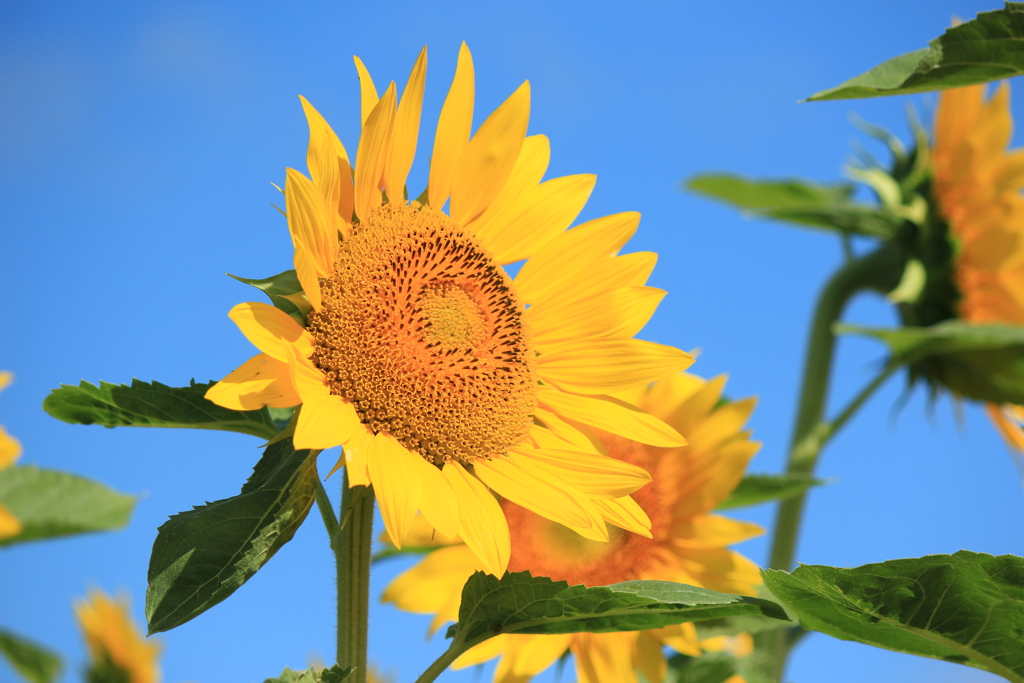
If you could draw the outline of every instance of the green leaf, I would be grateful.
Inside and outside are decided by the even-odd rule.
[[[984,669],[1017,683],[1024,681],[1024,558],[1010,555],[997,556],[961,551],[951,555],[933,555],[920,558],[894,560],[850,569],[808,565],[799,567],[792,574],[776,570],[763,571],[766,586],[798,616],[803,626],[842,639],[856,641],[892,650],[960,663]]]
[[[756,216],[837,231],[843,234],[858,234],[887,239],[893,236],[902,223],[902,219],[884,208],[853,202],[851,198],[854,186],[849,184],[819,185],[796,179],[758,181],[731,174],[702,174],[690,178],[685,185],[689,190],[749,212]]]
[[[353,671],[353,667],[343,667],[336,664],[328,669],[318,669],[312,668],[301,672],[297,672],[287,668],[276,678],[265,679],[264,683],[343,683]]]
[[[768,600],[719,593],[698,587],[661,581],[632,581],[601,587],[570,586],[564,581],[554,581],[545,577],[534,577],[528,572],[506,574],[502,579],[478,571],[468,581],[463,590],[458,623],[448,631],[469,647],[500,633],[549,634],[625,631],[652,629],[681,623],[746,614],[758,614],[786,620],[784,609]]]
[[[721,510],[749,506],[775,500],[783,500],[797,496],[813,486],[823,485],[824,481],[807,474],[795,473],[787,473],[778,475],[760,474],[749,474],[744,477],[728,499],[719,504],[717,509]]]
[[[70,473],[28,466],[11,466],[0,471],[0,500],[22,524],[22,530],[18,535],[0,541],[0,547],[21,542],[120,528],[128,523],[136,498],[112,490],[103,484]]]
[[[79,386],[64,385],[52,391],[43,402],[43,409],[54,417],[71,424],[98,424],[108,427],[124,426],[208,429],[239,432],[267,439],[273,438],[279,431],[267,409],[252,411],[236,411],[221,407],[205,399],[205,393],[214,383],[197,383],[193,380],[188,387],[169,387],[158,382],[148,383],[133,378],[131,386],[101,382],[98,387],[82,380]]]
[[[1024,50],[1021,42],[1024,38],[1024,3],[1006,2],[1004,9],[981,13],[973,20],[946,30],[943,35],[931,41],[928,47],[895,57],[840,85],[811,95],[807,101],[861,98],[916,93],[983,83],[1024,74]]]
[[[888,345],[894,360],[909,367],[912,380],[925,379],[935,389],[944,387],[963,397],[986,402],[1024,404],[1024,327],[993,325],[972,325],[955,319],[928,327],[876,328],[842,325],[836,327],[837,332],[871,336],[881,340]]]
[[[709,652],[700,657],[691,657],[683,655],[675,655],[668,661],[669,671],[664,683],[723,683],[737,673],[736,662],[732,657],[723,653]]]
[[[207,504],[171,517],[158,531],[149,566],[146,611],[150,634],[171,629],[185,623],[228,597],[266,563],[292,537],[307,515],[314,500],[317,483],[316,457],[319,451],[293,450],[290,437],[268,446],[249,480],[237,496]]]
[[[6,629],[0,629],[0,652],[11,666],[22,678],[33,683],[51,683],[59,677],[62,669],[62,663],[60,658],[50,650]]]
[[[303,327],[307,326],[307,315],[312,309],[298,280],[296,270],[288,270],[274,276],[263,279],[249,279],[227,274],[231,277],[245,284],[258,288],[266,294],[274,306],[287,313]]]

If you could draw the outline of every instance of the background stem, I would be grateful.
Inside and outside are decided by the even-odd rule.
[[[812,474],[823,447],[827,441],[892,371],[887,371],[851,404],[852,409],[844,411],[835,425],[829,425],[825,419],[826,404],[835,350],[834,324],[839,321],[848,302],[858,293],[864,291],[889,292],[897,285],[902,274],[904,257],[899,248],[890,243],[863,257],[849,261],[832,276],[819,295],[811,326],[796,420],[786,469],[787,473]],[[774,569],[791,570],[793,563],[806,495],[803,493],[780,503],[774,524],[769,566]],[[758,644],[772,654],[772,680],[781,680],[793,636],[787,628],[759,634]]]
[[[331,544],[336,560],[337,582],[337,663],[343,667],[354,666],[351,683],[366,683],[367,669],[367,644],[369,597],[369,576],[374,500],[373,489],[364,486],[348,487],[347,470],[342,482],[341,522]]]

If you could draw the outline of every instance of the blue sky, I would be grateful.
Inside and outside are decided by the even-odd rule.
[[[92,587],[129,592],[141,623],[149,553],[156,529],[170,514],[237,493],[259,455],[255,438],[232,434],[71,426],[55,421],[39,409],[45,395],[63,382],[155,380],[174,385],[220,378],[253,352],[226,312],[255,293],[223,273],[261,278],[291,267],[291,246],[284,221],[272,207],[286,167],[304,168],[307,130],[297,95],[305,95],[325,116],[351,151],[358,140],[359,100],[352,54],[362,57],[378,84],[405,80],[422,45],[430,48],[422,139],[429,140],[463,39],[473,51],[477,78],[477,123],[527,78],[532,88],[531,133],[545,133],[553,144],[549,176],[596,172],[599,182],[580,220],[629,209],[643,213],[640,230],[626,250],[660,252],[651,284],[670,292],[641,337],[702,352],[693,370],[708,377],[727,371],[729,395],[761,397],[750,425],[764,445],[751,470],[780,471],[789,436],[810,309],[816,293],[842,256],[837,242],[826,235],[753,220],[681,192],[679,181],[702,170],[733,170],[752,175],[837,179],[858,135],[846,117],[853,111],[906,137],[905,106],[932,107],[932,97],[806,104],[797,101],[893,56],[923,46],[951,22],[996,7],[995,2],[872,0],[858,3],[764,2],[482,3],[6,3],[0,6],[0,225],[2,270],[0,368],[14,371],[16,383],[0,396],[0,422],[25,445],[24,462],[77,472],[141,497],[126,531],[16,547],[0,552],[0,623],[52,646],[70,659],[68,681],[77,680],[84,656],[69,603]],[[903,378],[889,383],[828,450],[818,471],[835,482],[813,493],[798,560],[842,566],[960,550],[1024,554],[1022,484],[1002,443],[977,406],[966,405],[960,422],[945,399],[931,409],[920,390],[899,410]],[[334,652],[333,561],[315,513],[281,552],[231,599],[161,638],[166,682],[256,681]],[[797,650],[788,678],[803,681],[989,681],[995,677],[954,665],[885,652],[815,634]],[[375,604],[371,614],[370,657],[406,682],[444,650],[442,639],[424,640],[428,619]],[[843,340],[833,390],[836,405],[873,375],[883,351],[868,341]],[[883,301],[867,298],[852,305],[847,319],[881,326],[895,321]],[[410,562],[395,559],[374,569],[373,594]],[[409,183],[415,194],[426,181],[425,142]],[[736,516],[768,525],[772,506],[737,511]],[[442,681],[489,680],[489,671],[446,673]],[[768,543],[758,538],[740,549],[763,563]],[[0,663],[0,681],[14,676]]]

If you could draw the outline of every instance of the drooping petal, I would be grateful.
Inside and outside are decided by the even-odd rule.
[[[519,155],[525,136],[529,117],[530,97],[529,83],[526,82],[490,115],[467,145],[459,160],[452,185],[450,207],[450,216],[458,225],[466,225],[488,206],[506,182]]]
[[[525,683],[548,668],[568,650],[573,638],[572,634],[547,634],[543,635],[511,635],[518,641],[514,647],[506,648],[505,655],[496,668],[494,676],[495,683]]]
[[[514,447],[509,450],[517,454],[516,463],[537,473],[538,469],[542,472],[553,474],[587,496],[593,498],[614,499],[629,495],[651,481],[651,475],[642,468],[619,459],[586,453],[551,449],[522,449]]]
[[[459,527],[459,514],[458,497],[441,470],[421,457],[417,459],[423,464],[418,466],[423,484],[423,495],[420,504],[420,508],[423,514],[433,527],[446,536],[457,536]]]
[[[693,356],[673,347],[633,338],[610,340],[576,340],[538,347],[537,371],[541,379],[567,392],[583,394],[607,394],[638,385],[652,382],[685,369],[693,363]]]
[[[429,205],[440,210],[448,198],[459,160],[470,138],[473,114],[474,98],[474,70],[471,54],[464,41],[460,48],[455,76],[441,111],[436,132],[430,167],[428,190]]]
[[[576,661],[576,670],[578,683],[606,683],[612,681],[619,683],[638,683],[633,658],[635,643],[637,632],[623,632],[621,633],[579,633],[574,637],[571,649]]]
[[[381,202],[379,186],[385,166],[390,145],[395,114],[395,87],[393,81],[381,99],[375,105],[365,121],[357,152],[355,173],[354,206],[356,215],[361,219],[365,219]]]
[[[423,460],[419,455],[411,452],[391,435],[379,432],[374,438],[367,454],[368,469],[385,527],[394,545],[400,549],[406,532],[411,526],[422,497],[422,473],[416,460]]]
[[[289,370],[287,364],[272,358],[263,352],[254,356],[209,389],[205,394],[205,398],[222,407],[240,411],[257,410],[266,406],[277,408],[293,407],[301,403],[301,399],[292,385]]]
[[[313,352],[313,338],[286,313],[270,305],[259,302],[247,302],[234,306],[229,313],[229,317],[239,328],[249,341],[261,351],[277,361],[288,362],[286,347],[295,347],[296,355],[307,359]]]
[[[443,473],[459,499],[459,534],[484,565],[486,572],[501,577],[506,570],[509,562],[511,545],[508,526],[500,506],[486,486],[469,473],[456,461],[450,461],[444,466]]]
[[[353,57],[357,72],[360,85],[361,103],[361,121],[364,126],[370,114],[379,101],[378,94],[370,74],[361,60],[357,55]]]
[[[371,485],[367,464],[367,454],[375,436],[364,425],[359,429],[354,429],[351,436],[344,441],[341,456],[328,475],[328,478],[345,465],[348,478],[349,487],[360,486],[367,486]]]
[[[402,199],[408,174],[413,162],[417,145],[427,64],[427,51],[425,46],[415,63],[397,108],[393,128],[389,157],[385,171],[385,186],[391,198]]]
[[[539,403],[562,416],[645,444],[662,447],[673,447],[685,445],[686,441],[676,430],[656,417],[614,398],[585,396],[552,390],[541,390],[538,394]]]
[[[362,428],[352,406],[337,396],[328,395],[307,399],[303,402],[293,437],[293,443],[296,449],[316,449],[323,450],[344,444],[351,439],[355,431]]]
[[[567,482],[561,481],[550,472],[531,465],[531,461],[525,459],[515,456],[499,457],[477,463],[475,469],[480,479],[503,497],[525,508],[574,530],[582,536],[596,540],[608,540],[607,530],[600,514],[589,499],[576,490]]]
[[[501,217],[491,221],[485,230],[476,232],[478,239],[492,251],[495,261],[501,264],[507,264],[530,257],[537,249],[568,228],[587,202],[596,182],[596,175],[582,174],[555,178],[527,190],[510,204]]]
[[[664,681],[667,674],[667,662],[664,655],[661,642],[648,632],[644,631],[637,634],[635,654],[636,666],[648,681]]]

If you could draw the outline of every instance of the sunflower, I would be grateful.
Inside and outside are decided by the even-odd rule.
[[[0,424],[0,469],[6,468],[14,463],[21,455],[21,446],[18,440],[9,435]],[[17,536],[22,531],[22,526],[19,520],[4,506],[0,503],[0,540]],[[0,375],[0,392],[13,381],[13,375],[8,371],[2,371]]]
[[[970,323],[1024,325],[1024,195],[1024,150],[1007,151],[1012,133],[1012,119],[1009,106],[1009,87],[1004,82],[986,102],[984,85],[947,90],[940,94],[935,117],[934,141],[931,153],[933,172],[932,191],[940,212],[947,222],[956,247],[954,279],[959,294],[958,317]],[[987,411],[1005,440],[1016,450],[1024,454],[1024,409],[1018,406],[988,404]]]
[[[157,662],[160,647],[155,643],[147,642],[128,614],[128,606],[124,601],[111,599],[101,591],[92,591],[87,600],[78,602],[75,606],[77,617],[89,650],[91,660],[88,671],[87,681],[124,681],[128,683],[159,683],[160,671]]]
[[[596,433],[610,456],[649,471],[653,482],[633,494],[643,514],[651,519],[651,537],[642,537],[613,527],[609,544],[594,542],[504,499],[501,504],[510,525],[513,540],[510,569],[591,586],[641,579],[673,581],[730,593],[753,595],[761,577],[755,564],[725,546],[763,533],[760,527],[710,513],[737,487],[748,462],[760,447],[743,428],[755,405],[755,399],[723,402],[724,376],[709,381],[690,375],[678,374],[617,397],[668,422],[689,441],[686,447],[656,448],[605,432]],[[484,642],[464,654],[455,664],[459,668],[502,656],[494,677],[498,683],[524,683],[570,651],[574,654],[579,683],[637,682],[637,668],[651,681],[663,681],[667,664],[661,648],[666,644],[684,654],[699,656],[701,649],[692,623],[638,632],[549,635],[503,634]],[[395,579],[385,591],[382,599],[410,612],[435,614],[430,631],[457,619],[462,587],[470,576],[483,566],[467,546],[455,543],[430,552],[420,563]]]
[[[372,484],[387,531],[400,546],[418,509],[441,534],[460,535],[492,574],[502,575],[509,561],[509,531],[502,509],[490,491],[593,539],[608,541],[607,519],[642,534],[649,532],[628,495],[649,480],[646,470],[603,455],[578,427],[598,423],[609,431],[653,445],[674,446],[684,441],[665,424],[607,395],[649,383],[691,365],[693,358],[678,349],[633,338],[653,313],[665,291],[643,286],[657,257],[650,253],[616,255],[638,225],[638,213],[611,214],[568,229],[589,197],[596,178],[588,174],[541,180],[549,161],[549,142],[543,135],[526,136],[531,91],[525,82],[470,135],[474,96],[474,72],[470,52],[463,43],[452,85],[439,116],[427,187],[417,201],[407,201],[405,183],[416,149],[427,57],[423,48],[399,100],[393,81],[380,96],[358,57],[363,124],[354,164],[324,118],[302,98],[310,130],[309,177],[288,168],[284,192],[296,274],[303,291],[304,325],[269,304],[244,303],[231,310],[230,317],[260,352],[209,390],[207,399],[237,410],[299,406],[293,437],[295,448],[324,449],[341,445],[344,453],[332,472],[345,464],[350,486]],[[514,280],[502,266],[524,261]]]

